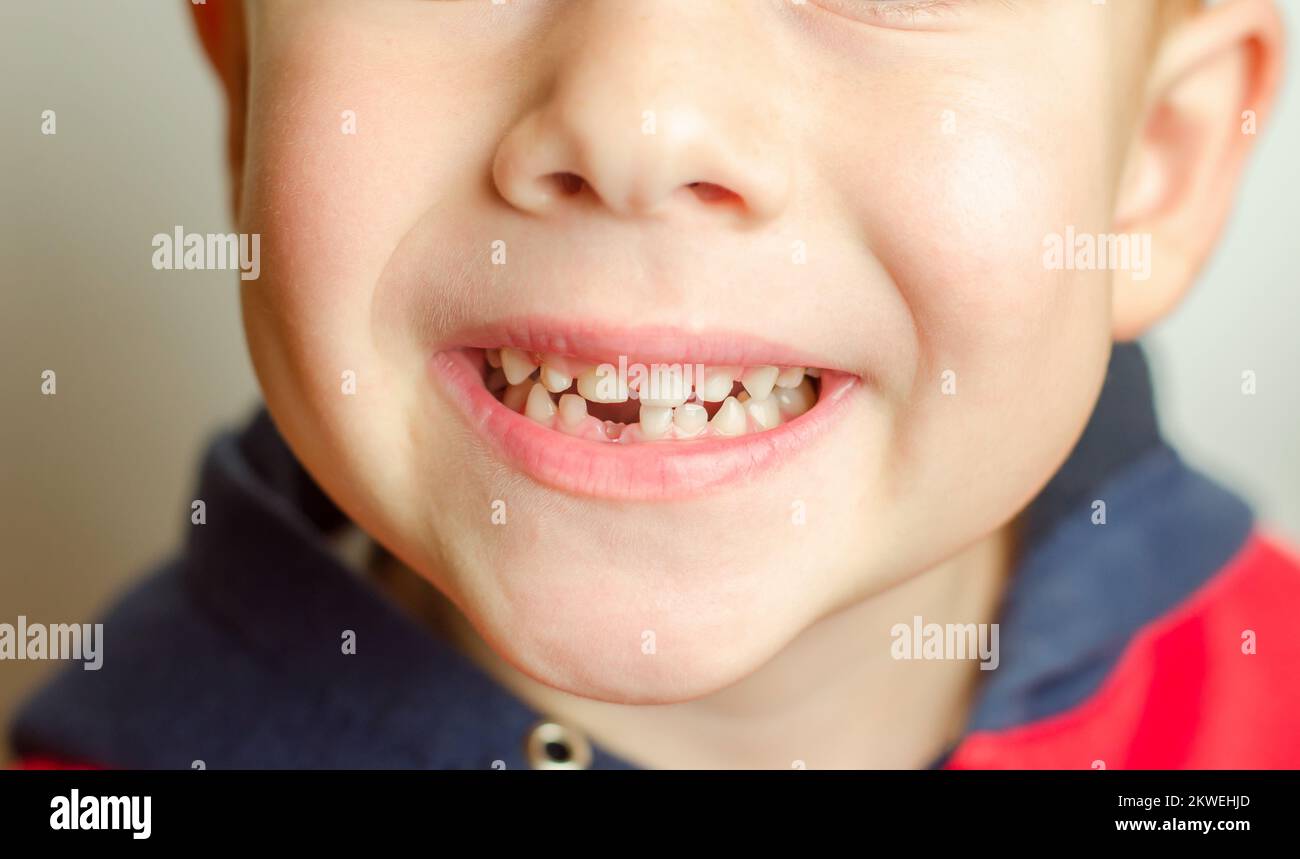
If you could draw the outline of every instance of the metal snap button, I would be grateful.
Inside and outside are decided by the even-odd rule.
[[[552,721],[543,721],[534,726],[530,731],[525,744],[526,756],[532,769],[585,769],[590,766],[592,758],[591,747],[585,736],[574,728]]]

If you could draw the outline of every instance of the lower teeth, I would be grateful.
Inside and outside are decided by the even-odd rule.
[[[629,391],[624,401],[599,400],[592,374],[596,368],[566,358],[509,350],[485,350],[485,385],[505,406],[552,430],[591,440],[630,443],[646,441],[732,437],[770,430],[805,413],[818,401],[820,371],[811,368],[745,367],[709,368],[697,387],[676,388],[684,397],[639,402],[637,391]]]

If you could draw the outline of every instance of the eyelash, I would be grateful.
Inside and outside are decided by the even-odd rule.
[[[956,7],[967,4],[968,0],[806,0],[808,2],[827,7],[832,11],[850,18],[868,19],[876,23],[898,25],[914,25],[924,23],[932,18],[956,11]]]

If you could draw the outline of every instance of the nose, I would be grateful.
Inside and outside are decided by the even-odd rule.
[[[549,84],[502,136],[493,163],[493,180],[500,197],[519,211],[542,216],[594,205],[618,217],[672,217],[683,213],[724,211],[751,224],[773,220],[785,208],[791,189],[791,155],[780,134],[779,98],[773,98],[783,84],[772,69],[749,3],[701,3],[695,0],[590,0],[566,5],[547,37],[567,49],[539,52],[557,58],[546,71]]]

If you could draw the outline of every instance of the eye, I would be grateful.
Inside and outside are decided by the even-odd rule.
[[[861,22],[900,28],[923,28],[936,22],[959,13],[963,7],[970,5],[971,0],[802,0],[809,3],[823,7],[836,14]]]

